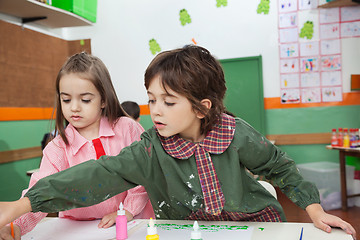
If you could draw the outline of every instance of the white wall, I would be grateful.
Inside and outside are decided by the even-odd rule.
[[[98,20],[95,27],[78,29],[71,28],[65,30],[65,39],[78,39],[82,37],[91,37],[93,54],[99,56],[106,64],[111,72],[119,97],[121,101],[132,99],[144,105],[148,100],[143,85],[143,77],[144,71],[154,56],[150,52],[148,43],[150,39],[155,38],[160,45],[162,50],[168,50],[192,43],[191,39],[194,38],[198,45],[206,47],[219,59],[244,57],[248,56],[263,55],[264,88],[266,96],[279,96],[278,68],[277,25],[277,12],[273,10],[277,7],[275,0],[271,2],[271,10],[269,15],[256,15],[257,1],[228,1],[228,7],[216,8],[216,1],[202,0],[195,1],[189,0],[177,1],[149,0],[130,1],[98,0]],[[192,23],[182,26],[179,20],[179,13],[180,9],[186,9],[192,18]]]
[[[277,0],[270,1],[270,11],[268,15],[255,13],[260,1],[228,0],[228,6],[216,8],[216,0],[184,0],[180,1],[170,0],[139,0],[135,1],[103,0],[98,0],[98,6],[97,23],[90,27],[62,28],[61,35],[64,39],[71,40],[86,38],[92,38],[92,53],[102,59],[109,68],[116,90],[121,101],[130,100],[136,101],[140,104],[147,104],[146,90],[143,86],[143,75],[147,66],[154,56],[150,52],[148,43],[150,39],[155,38],[160,45],[162,50],[168,50],[192,43],[192,37],[200,45],[210,50],[218,59],[237,58],[241,57],[262,55],[263,63],[264,97],[280,97],[279,68],[278,31],[277,19]],[[343,73],[343,92],[350,92],[350,74],[360,73],[360,38],[342,39]],[[180,9],[186,9],[192,18],[192,23],[182,26],[179,20],[179,13]],[[59,34],[59,30],[46,30],[53,34]]]

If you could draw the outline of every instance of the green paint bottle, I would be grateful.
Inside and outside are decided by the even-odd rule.
[[[195,221],[193,227],[194,230],[191,233],[191,240],[202,240],[201,233],[199,230],[199,226],[197,221]]]

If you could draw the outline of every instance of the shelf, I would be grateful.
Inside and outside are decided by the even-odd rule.
[[[320,8],[333,8],[337,7],[354,6],[360,6],[359,0],[334,0],[329,2],[318,6]]]
[[[46,19],[36,20],[38,21],[33,22],[47,27],[54,28],[70,27],[79,26],[89,26],[93,25],[93,23],[77,15],[67,11],[51,6],[45,4],[34,0],[0,0],[0,12],[6,14],[21,18],[22,19],[38,17],[46,17]]]

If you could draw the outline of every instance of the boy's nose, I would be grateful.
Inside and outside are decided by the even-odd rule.
[[[161,114],[161,110],[159,104],[153,104],[150,108],[151,113],[155,115],[159,115]]]

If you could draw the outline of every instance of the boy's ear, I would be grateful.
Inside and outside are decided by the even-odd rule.
[[[204,99],[199,102],[209,110],[211,108],[212,104],[211,100],[207,99]],[[199,112],[197,112],[197,116],[200,120],[201,119],[205,117],[205,115]]]

